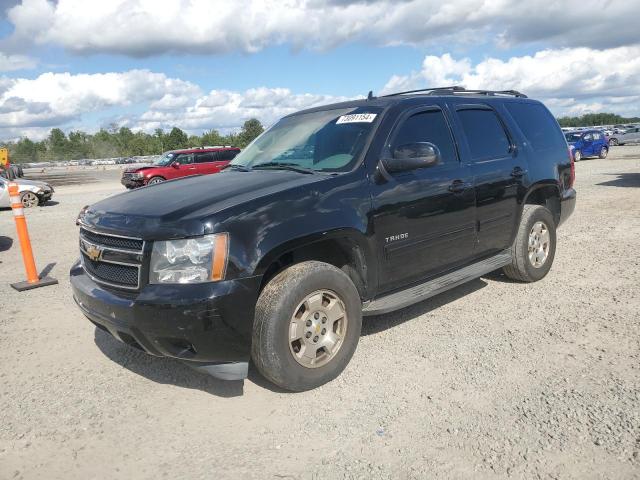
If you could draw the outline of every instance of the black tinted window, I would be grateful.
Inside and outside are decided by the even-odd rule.
[[[509,154],[510,146],[510,142],[504,129],[496,114],[493,110],[477,109],[467,109],[458,111],[471,153],[472,159],[476,161],[505,156]]]
[[[507,102],[506,108],[517,123],[533,149],[537,151],[542,150],[556,148],[565,148],[561,132],[556,122],[550,113],[543,105],[528,103],[515,103]]]
[[[239,152],[239,150],[225,150],[221,151],[218,151],[216,154],[217,160],[222,161],[228,161],[234,159],[235,157]]]
[[[201,153],[195,154],[195,158],[194,162],[197,163],[201,163],[212,162],[214,161],[214,157],[213,153],[209,152],[210,153]]]
[[[440,151],[442,163],[457,162],[457,157],[455,148],[447,123],[441,110],[434,110],[417,113],[408,118],[401,126],[393,142],[392,150],[402,145],[419,142],[430,142],[437,146]]]

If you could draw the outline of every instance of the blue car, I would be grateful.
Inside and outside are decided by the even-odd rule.
[[[574,161],[579,161],[583,158],[596,156],[602,159],[607,157],[609,148],[609,144],[603,131],[599,130],[582,130],[578,131],[565,132],[565,137],[573,153]]]

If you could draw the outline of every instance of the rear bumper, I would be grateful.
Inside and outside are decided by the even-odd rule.
[[[251,338],[254,310],[261,278],[257,277],[213,283],[190,285],[148,285],[135,293],[125,293],[104,287],[87,276],[78,261],[71,269],[70,278],[74,299],[84,314],[97,326],[122,342],[156,356],[172,357],[187,362],[194,367],[218,377],[228,379],[245,377],[250,356]]]
[[[562,196],[560,200],[560,220],[558,226],[564,223],[575,210],[577,193],[574,188],[569,188],[563,192]]]

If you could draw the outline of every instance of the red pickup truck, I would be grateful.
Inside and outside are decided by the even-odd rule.
[[[241,150],[236,147],[224,146],[226,147],[207,147],[170,151],[165,153],[152,164],[125,170],[122,175],[121,182],[128,189],[159,183],[168,180],[188,176],[217,173],[233,159]]]

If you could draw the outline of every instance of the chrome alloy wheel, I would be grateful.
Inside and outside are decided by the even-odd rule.
[[[324,366],[334,358],[342,345],[346,334],[348,323],[345,305],[335,292],[327,290],[319,290],[308,295],[297,307],[291,319],[289,329],[289,345],[291,353],[297,362],[307,368],[316,368]]]
[[[32,192],[27,191],[22,194],[21,198],[22,204],[24,208],[32,208],[38,205],[39,201],[37,195]]]
[[[538,268],[542,267],[548,258],[551,240],[548,228],[542,221],[537,221],[533,226],[530,232],[528,242],[528,257],[530,262],[533,267]]]

